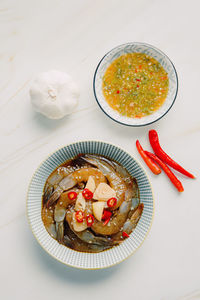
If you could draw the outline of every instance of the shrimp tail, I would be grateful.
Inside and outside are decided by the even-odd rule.
[[[44,202],[47,202],[53,192],[53,186],[51,186],[47,185],[44,192]]]
[[[60,196],[63,192],[68,190],[75,186],[77,183],[77,181],[73,178],[72,174],[70,174],[62,179],[59,183],[59,185],[56,189],[52,194],[48,201],[47,202],[47,208],[57,201]]]
[[[47,230],[50,235],[54,238],[56,239],[57,238],[57,234],[55,226],[55,224],[50,224],[48,228],[47,226]]]
[[[96,166],[94,167],[98,167],[98,164],[97,159],[95,159],[92,155],[88,155],[86,154],[82,157],[82,161],[83,160],[91,165]]]
[[[82,159],[98,168],[99,168],[99,169],[105,176],[109,174],[112,170],[114,173],[114,168],[106,162],[99,158],[98,158],[93,155],[85,155]]]
[[[64,235],[64,226],[63,222],[56,222],[56,226],[57,238],[58,242],[63,243]]]
[[[133,213],[130,219],[125,222],[124,225],[120,231],[112,236],[112,239],[114,244],[116,243],[120,244],[124,239],[122,233],[123,231],[127,233],[127,234],[131,234],[131,233],[135,228],[140,219],[141,216],[143,211],[144,205],[143,203],[140,203],[136,209]]]
[[[130,234],[131,233],[133,229],[135,229],[136,226],[139,221],[143,211],[144,205],[143,203],[140,203],[133,213],[130,219],[126,222],[125,223],[123,228],[123,232],[124,231],[128,234]]]
[[[138,207],[133,214],[131,218],[131,221],[134,226],[136,226],[141,216],[143,211],[144,205],[145,204],[141,203],[138,205]]]
[[[56,202],[60,196],[63,191],[62,189],[58,187],[52,194],[50,198],[48,200],[46,204],[47,208],[48,208]]]

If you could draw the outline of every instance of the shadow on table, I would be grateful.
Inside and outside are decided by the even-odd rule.
[[[88,282],[93,283],[97,281],[99,281],[104,280],[113,275],[113,274],[121,269],[123,264],[117,265],[110,268],[98,270],[87,270],[77,269],[70,267],[67,266],[59,262],[46,253],[36,241],[35,241],[32,246],[36,260],[38,260],[38,263],[42,265],[45,270],[45,271],[50,272],[53,274],[52,275],[60,278],[60,280],[66,281],[66,280],[73,284],[77,285],[77,283],[80,284],[84,284]]]
[[[41,114],[34,112],[32,113],[32,117],[35,121],[35,126],[39,127],[41,129],[39,130],[44,130],[49,132],[50,131],[55,130],[67,124],[70,120],[71,116],[69,115],[68,115],[61,119],[49,119]]]
[[[93,112],[93,117],[94,115],[96,121],[102,126],[102,130],[106,130],[107,134],[111,136],[116,136],[116,134],[120,137],[126,138],[130,140],[131,139],[140,139],[141,137],[145,137],[148,141],[148,131],[153,128],[157,130],[163,127],[164,121],[162,121],[166,118],[163,118],[157,122],[143,126],[136,127],[123,125],[113,120],[104,114],[103,114],[101,110],[96,110],[94,111]]]

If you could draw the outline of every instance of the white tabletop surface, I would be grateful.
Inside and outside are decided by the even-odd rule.
[[[0,186],[1,200],[0,219],[0,299],[70,299],[79,300],[92,299],[96,300],[105,299],[169,300],[186,299],[181,297],[194,292],[196,296],[189,299],[200,299],[200,294],[195,292],[200,289],[200,201],[199,197],[200,137],[200,117],[199,79],[200,61],[199,57],[200,41],[199,36],[200,20],[199,15],[200,1],[170,0],[166,1],[152,0],[84,0],[45,0],[20,0],[16,1],[0,0],[0,7]],[[138,137],[145,149],[151,149],[148,140],[148,130],[153,128],[158,130],[163,147],[178,161],[197,176],[196,180],[187,179],[180,175],[185,191],[180,195],[163,173],[157,177],[147,171],[153,186],[155,198],[155,215],[151,231],[143,245],[131,258],[116,266],[108,269],[92,271],[77,270],[63,265],[52,258],[43,250],[32,235],[25,215],[26,195],[30,178],[40,162],[44,160],[48,154],[60,147],[75,141],[92,139],[110,142],[121,147],[133,155],[147,169],[136,150],[135,142]],[[105,53],[115,46],[130,41],[147,42],[159,48],[169,56],[176,66],[179,79],[179,90],[177,99],[172,109],[164,118],[150,126],[139,128],[125,127],[110,120],[99,108],[95,101],[92,88],[93,74],[99,61]],[[29,91],[31,81],[38,72],[56,69],[70,73],[80,86],[81,94],[78,109],[70,116],[58,121],[52,121],[34,112],[30,104]]]

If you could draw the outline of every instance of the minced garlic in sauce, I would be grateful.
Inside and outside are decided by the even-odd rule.
[[[103,79],[103,93],[108,104],[122,115],[133,118],[140,118],[151,114],[160,108],[164,102],[167,96],[169,84],[168,74],[157,60],[143,53],[129,53],[121,56],[112,62],[105,72]]]

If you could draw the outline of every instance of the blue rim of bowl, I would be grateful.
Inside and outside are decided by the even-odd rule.
[[[131,127],[140,127],[149,125],[154,123],[158,121],[162,118],[167,114],[174,104],[177,96],[178,90],[178,75],[176,69],[174,65],[168,56],[163,52],[159,49],[150,44],[139,42],[129,42],[117,46],[113,48],[105,54],[98,64],[95,71],[93,79],[93,90],[96,101],[102,111],[111,119],[119,124]],[[103,109],[100,103],[96,94],[95,86],[96,76],[98,69],[101,63],[108,54],[119,47],[129,45],[129,44],[133,44],[149,46],[147,47],[154,49],[158,51],[168,59],[172,65],[173,68],[175,73],[177,84],[176,92],[173,100],[171,105],[167,110],[167,111],[160,116],[160,117],[153,121],[145,124],[137,125],[133,125],[125,123],[119,121],[114,118]]]

